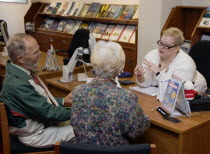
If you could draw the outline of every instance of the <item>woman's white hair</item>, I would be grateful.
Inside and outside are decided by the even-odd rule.
[[[95,72],[96,76],[104,78],[114,78],[122,71],[123,71],[125,63],[125,54],[120,44],[112,41],[106,42],[101,40],[97,42],[93,52],[91,56],[91,63]]]

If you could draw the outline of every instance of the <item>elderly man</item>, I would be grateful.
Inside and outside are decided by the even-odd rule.
[[[74,133],[71,125],[62,126],[57,124],[71,119],[71,108],[65,108],[64,105],[66,103],[71,103],[71,94],[67,95],[64,99],[58,98],[54,98],[47,88],[43,83],[36,73],[33,73],[33,70],[36,69],[40,55],[39,45],[38,45],[36,40],[32,36],[25,34],[14,34],[7,43],[7,47],[10,60],[7,61],[6,66],[6,74],[4,82],[0,96],[0,101],[5,103],[9,110],[10,133],[18,136],[19,140],[23,143],[29,146],[36,147],[46,147],[53,146],[55,142],[68,141],[74,138]]]

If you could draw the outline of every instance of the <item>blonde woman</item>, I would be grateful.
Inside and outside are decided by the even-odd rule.
[[[161,80],[165,80],[170,79],[173,75],[177,76],[183,80],[184,81],[190,81],[194,82],[194,89],[198,92],[205,92],[207,88],[207,84],[205,79],[202,74],[201,74],[196,70],[196,66],[195,63],[191,57],[183,51],[180,47],[182,44],[184,40],[183,33],[180,29],[172,27],[163,32],[161,39],[157,41],[158,49],[155,49],[149,52],[148,53],[144,58],[142,66],[138,65],[135,67],[134,72],[137,77],[137,82],[140,86],[144,87],[153,86],[158,86],[159,81]]]

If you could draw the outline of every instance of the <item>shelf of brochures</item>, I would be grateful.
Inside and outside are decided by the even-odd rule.
[[[87,21],[98,22],[108,23],[113,24],[111,23],[115,24],[119,24],[134,25],[138,25],[138,20],[134,20],[122,19],[118,19],[102,18],[98,18],[88,17],[72,16],[64,16],[53,14],[49,14],[39,13],[36,15],[40,15],[47,18],[47,17],[54,18],[66,19],[75,20]]]
[[[189,40],[191,42],[191,46],[201,39],[202,34],[207,31],[209,31],[208,28],[200,27],[199,25],[205,11],[207,7],[202,7],[184,6],[177,6],[173,8],[164,26],[163,27],[162,32],[168,28],[171,27],[176,27],[182,30],[183,31],[185,40]]]
[[[129,40],[135,40],[129,42],[121,41],[119,36],[118,40],[114,40],[114,36],[112,41],[114,41],[119,42],[123,48],[125,52],[126,56],[126,62],[124,71],[128,71],[132,73],[137,63],[137,43],[138,29],[137,31],[138,20],[124,19],[101,18],[92,17],[74,16],[65,16],[54,14],[48,14],[43,12],[47,5],[47,3],[32,3],[32,4],[24,18],[25,25],[30,22],[30,23],[34,23],[34,30],[26,30],[26,33],[28,33],[34,36],[37,40],[40,46],[40,49],[45,52],[49,49],[51,44],[53,45],[55,49],[68,49],[72,38],[73,34],[66,33],[61,31],[57,31],[48,29],[45,29],[42,27],[45,20],[48,18],[55,20],[67,20],[80,21],[83,23],[90,23],[107,24],[107,28],[110,25],[115,25],[117,27],[124,26],[124,29],[120,35],[121,36],[123,35],[123,31],[128,27],[136,27],[132,35]],[[98,40],[110,40],[105,37],[103,38],[95,38]],[[135,36],[134,34],[135,31]]]

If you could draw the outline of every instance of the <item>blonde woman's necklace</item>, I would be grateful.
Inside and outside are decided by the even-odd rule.
[[[161,66],[162,66],[160,62],[158,66],[159,68],[159,70],[161,70]],[[165,71],[165,73],[167,73],[169,69],[169,67],[167,67]]]

